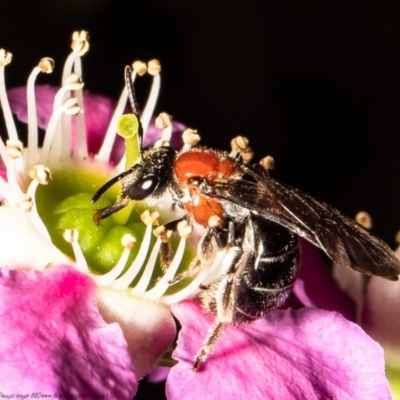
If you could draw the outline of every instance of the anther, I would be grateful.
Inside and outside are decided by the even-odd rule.
[[[132,63],[132,68],[135,73],[139,76],[143,76],[147,71],[147,67],[145,63],[143,61],[137,60]]]
[[[396,233],[395,238],[395,242],[398,244],[400,244],[400,230]]]
[[[182,238],[186,239],[191,235],[192,231],[192,226],[185,220],[181,220],[177,225],[177,230],[179,234]]]
[[[84,83],[83,83],[80,75],[76,73],[71,73],[65,80],[64,82],[64,86],[69,90],[75,91],[83,88],[84,87]]]
[[[79,236],[79,232],[75,229],[67,229],[63,232],[63,236],[64,240],[70,243],[74,243],[78,241]]]
[[[79,54],[81,56],[85,54],[89,49],[89,35],[87,31],[77,31],[73,32],[72,39],[71,47],[74,52]]]
[[[39,63],[38,66],[43,73],[48,73],[46,74],[52,73],[53,70],[55,65],[55,62],[52,58],[48,57],[44,57],[46,58],[42,58]]]
[[[147,225],[158,225],[159,223],[158,217],[159,219],[159,213],[157,212],[151,212],[148,210],[147,210],[143,212],[140,217],[143,223]]]
[[[65,101],[64,105],[66,109],[65,112],[66,114],[71,116],[75,116],[79,115],[83,111],[81,107],[79,106],[78,99],[76,98],[69,98]]]
[[[121,241],[121,245],[122,244],[124,248],[129,249],[134,248],[132,247],[136,244],[136,240],[134,236],[130,234],[126,234],[122,237]]]
[[[248,162],[253,158],[254,154],[254,153],[249,145],[249,141],[246,137],[240,136],[233,138],[231,142],[232,153],[235,154],[240,154],[244,162]]]
[[[16,202],[16,207],[21,210],[25,212],[30,212],[33,206],[32,197],[27,194],[23,194],[19,196]]]
[[[5,51],[7,50],[1,49],[0,50],[0,66],[4,66],[9,65],[12,59],[12,53]]]
[[[156,128],[160,129],[164,129],[168,127],[171,123],[172,119],[172,116],[164,112],[163,112],[159,114],[155,121],[155,124]]]
[[[154,76],[160,73],[161,71],[161,66],[160,62],[156,59],[153,59],[148,62],[147,70],[150,75]]]
[[[197,132],[197,130],[194,130],[190,128],[188,128],[183,132],[182,137],[184,144],[191,146],[195,146],[200,140],[200,136]]]
[[[274,158],[269,155],[260,160],[259,164],[267,170],[273,170],[275,166],[275,162]]]
[[[40,184],[47,185],[52,179],[51,170],[43,165],[35,165],[29,172],[29,178],[37,180]]]
[[[367,212],[363,211],[359,211],[361,212],[358,212],[355,218],[355,221],[362,226],[367,229],[371,229],[373,225],[371,216]]]
[[[6,143],[6,148],[7,152],[11,158],[15,159],[21,156],[22,156],[23,148],[23,143],[19,140],[7,140]]]
[[[208,225],[210,228],[215,227],[222,227],[222,220],[219,216],[215,215],[214,215],[210,217],[208,221]]]
[[[154,236],[161,239],[162,242],[167,243],[172,235],[172,230],[166,229],[165,226],[162,226],[155,228],[153,231]]]

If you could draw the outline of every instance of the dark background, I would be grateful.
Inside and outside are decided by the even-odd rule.
[[[73,30],[89,30],[91,37],[91,51],[83,58],[86,89],[117,98],[123,83],[123,67],[135,59],[147,60],[156,56],[163,63],[162,90],[158,111],[168,111],[176,119],[198,129],[202,136],[202,144],[228,150],[230,138],[238,134],[248,135],[259,159],[269,153],[276,158],[274,176],[331,204],[351,216],[361,209],[369,211],[372,215],[377,233],[394,247],[394,234],[400,227],[399,203],[400,199],[399,183],[400,121],[400,2],[394,0],[356,1],[277,0],[273,1],[239,0],[235,1],[139,0],[124,1],[112,0],[44,0],[28,1],[14,0],[0,4],[0,45],[14,54],[13,63],[6,70],[8,87],[24,84],[31,69],[43,55],[56,58],[57,68],[51,77],[41,77],[39,81],[58,83]],[[139,101],[145,97],[139,86]]]

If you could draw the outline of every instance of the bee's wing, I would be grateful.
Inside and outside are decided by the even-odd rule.
[[[280,224],[324,250],[329,257],[337,264],[348,267],[366,274],[381,276],[393,280],[397,280],[400,273],[400,260],[392,251],[386,243],[366,230],[354,221],[344,216],[336,209],[322,202],[318,201],[297,189],[281,183],[264,174],[257,175],[252,171],[255,182],[245,180],[211,181],[205,181],[202,192],[206,195],[226,200],[246,208],[261,216]]]

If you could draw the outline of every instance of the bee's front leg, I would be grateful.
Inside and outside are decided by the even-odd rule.
[[[211,226],[206,232],[201,239],[198,246],[197,255],[187,270],[182,273],[175,276],[169,283],[172,285],[184,279],[198,274],[207,263],[211,261],[217,249],[222,249],[227,247],[230,236],[229,231],[231,230],[221,226]],[[230,223],[228,221],[225,225]]]
[[[164,273],[166,271],[171,263],[173,258],[173,254],[171,250],[170,240],[169,240],[173,233],[178,232],[181,237],[188,237],[193,229],[187,219],[187,215],[183,217],[169,222],[157,228],[152,232],[161,239],[160,253],[160,257],[161,267]]]

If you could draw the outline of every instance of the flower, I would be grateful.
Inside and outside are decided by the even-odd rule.
[[[241,327],[226,326],[221,339],[200,372],[192,372],[192,360],[214,319],[202,311],[196,300],[182,301],[197,293],[199,284],[219,276],[219,261],[225,257],[224,250],[219,251],[214,260],[192,280],[176,288],[168,284],[178,270],[183,272],[194,253],[184,235],[175,245],[173,261],[165,273],[155,263],[161,239],[151,239],[152,226],[159,220],[153,210],[138,216],[147,206],[128,207],[107,219],[98,227],[91,221],[96,210],[90,203],[94,191],[129,164],[115,146],[114,129],[116,118],[125,108],[126,94],[124,90],[108,129],[101,124],[110,103],[94,118],[91,113],[106,103],[100,96],[90,105],[81,92],[82,84],[78,75],[67,76],[73,64],[80,71],[80,57],[88,46],[86,32],[73,35],[73,52],[67,61],[61,90],[39,86],[35,92],[32,77],[26,90],[27,108],[21,100],[22,88],[11,91],[14,111],[28,123],[28,147],[22,155],[4,87],[4,80],[0,81],[0,96],[11,141],[6,146],[0,141],[0,154],[6,167],[6,179],[0,179],[0,192],[4,198],[0,212],[0,265],[6,265],[0,277],[1,313],[7,323],[0,327],[0,351],[6,362],[0,363],[1,388],[36,390],[43,384],[43,390],[75,395],[110,394],[116,398],[129,398],[135,394],[137,382],[169,347],[175,336],[175,325],[169,310],[169,304],[182,326],[174,356],[180,362],[172,368],[167,380],[167,393],[170,399],[195,398],[206,393],[208,398],[273,398],[320,397],[387,399],[390,395],[384,374],[382,350],[360,328],[337,313],[320,309],[341,311],[348,319],[355,319],[351,303],[322,272],[318,282],[310,287],[310,276],[304,268],[303,280],[299,280],[292,301],[300,310],[283,309],[271,312],[266,318]],[[150,122],[160,76],[156,72],[149,102],[144,109],[141,118],[145,131]],[[17,341],[34,366],[31,370],[21,367],[22,353],[11,346]],[[46,135],[41,149],[37,144],[37,126],[46,127]],[[99,199],[99,207],[107,207],[118,194],[114,192]],[[161,140],[170,141],[171,125],[162,132]],[[74,124],[60,114],[63,110],[77,117]],[[303,258],[315,250],[305,243]],[[67,90],[79,99],[63,100]],[[166,216],[168,206],[158,204],[161,215]],[[136,64],[133,69],[140,75],[144,64]],[[324,293],[313,290],[323,281]],[[55,94],[54,106],[50,107],[47,100]],[[86,124],[79,106],[83,102]],[[2,52],[4,63],[11,57]],[[324,264],[320,259],[307,264]],[[137,236],[140,246],[132,247]],[[49,68],[50,60],[45,60],[45,69]],[[42,101],[35,103],[35,93]],[[3,80],[3,65],[0,74]]]
[[[54,63],[50,58],[42,59],[29,78],[27,88],[14,89],[8,98],[5,90],[4,69],[11,60],[11,53],[0,50],[0,98],[9,138],[6,144],[0,141],[0,155],[4,165],[0,180],[1,205],[0,210],[0,265],[4,266],[0,279],[1,302],[0,311],[6,322],[0,328],[0,347],[2,352],[0,385],[3,390],[42,390],[63,395],[94,394],[130,398],[135,394],[138,380],[146,374],[170,346],[176,334],[175,322],[167,307],[159,301],[168,289],[167,277],[156,282],[152,277],[159,241],[151,237],[152,226],[156,221],[155,215],[148,213],[144,225],[138,214],[125,216],[127,224],[109,221],[96,228],[92,218],[97,209],[89,203],[91,195],[105,181],[123,169],[125,157],[113,146],[115,137],[114,125],[117,118],[124,110],[127,97],[125,88],[114,113],[110,113],[112,102],[101,96],[83,95],[81,77],[70,69],[81,70],[80,58],[88,47],[86,32],[74,33],[71,53],[64,68],[63,87],[59,89],[46,86],[34,87],[35,77],[41,72],[51,73]],[[152,93],[142,115],[144,127],[149,126],[150,136],[157,132],[151,120],[160,81],[158,72],[153,68],[154,80]],[[16,114],[28,123],[28,147],[23,149],[12,118],[9,97]],[[180,267],[186,240],[181,239],[174,264],[176,268]],[[43,146],[38,147],[38,127],[47,128]],[[134,295],[130,286],[145,262],[146,272],[137,278]],[[145,235],[138,248],[132,249],[136,233]],[[22,368],[21,362],[26,354],[34,368]],[[172,128],[182,130],[182,124],[176,123],[163,131],[171,135]],[[100,202],[100,206],[109,204],[106,196]],[[179,300],[180,293],[168,296]],[[153,246],[152,256],[148,259],[148,251]],[[148,297],[147,301],[140,300],[143,293]],[[17,351],[12,342],[21,343]],[[99,246],[102,239],[109,245]],[[79,105],[84,103],[85,115]],[[75,98],[65,97],[71,92]]]

